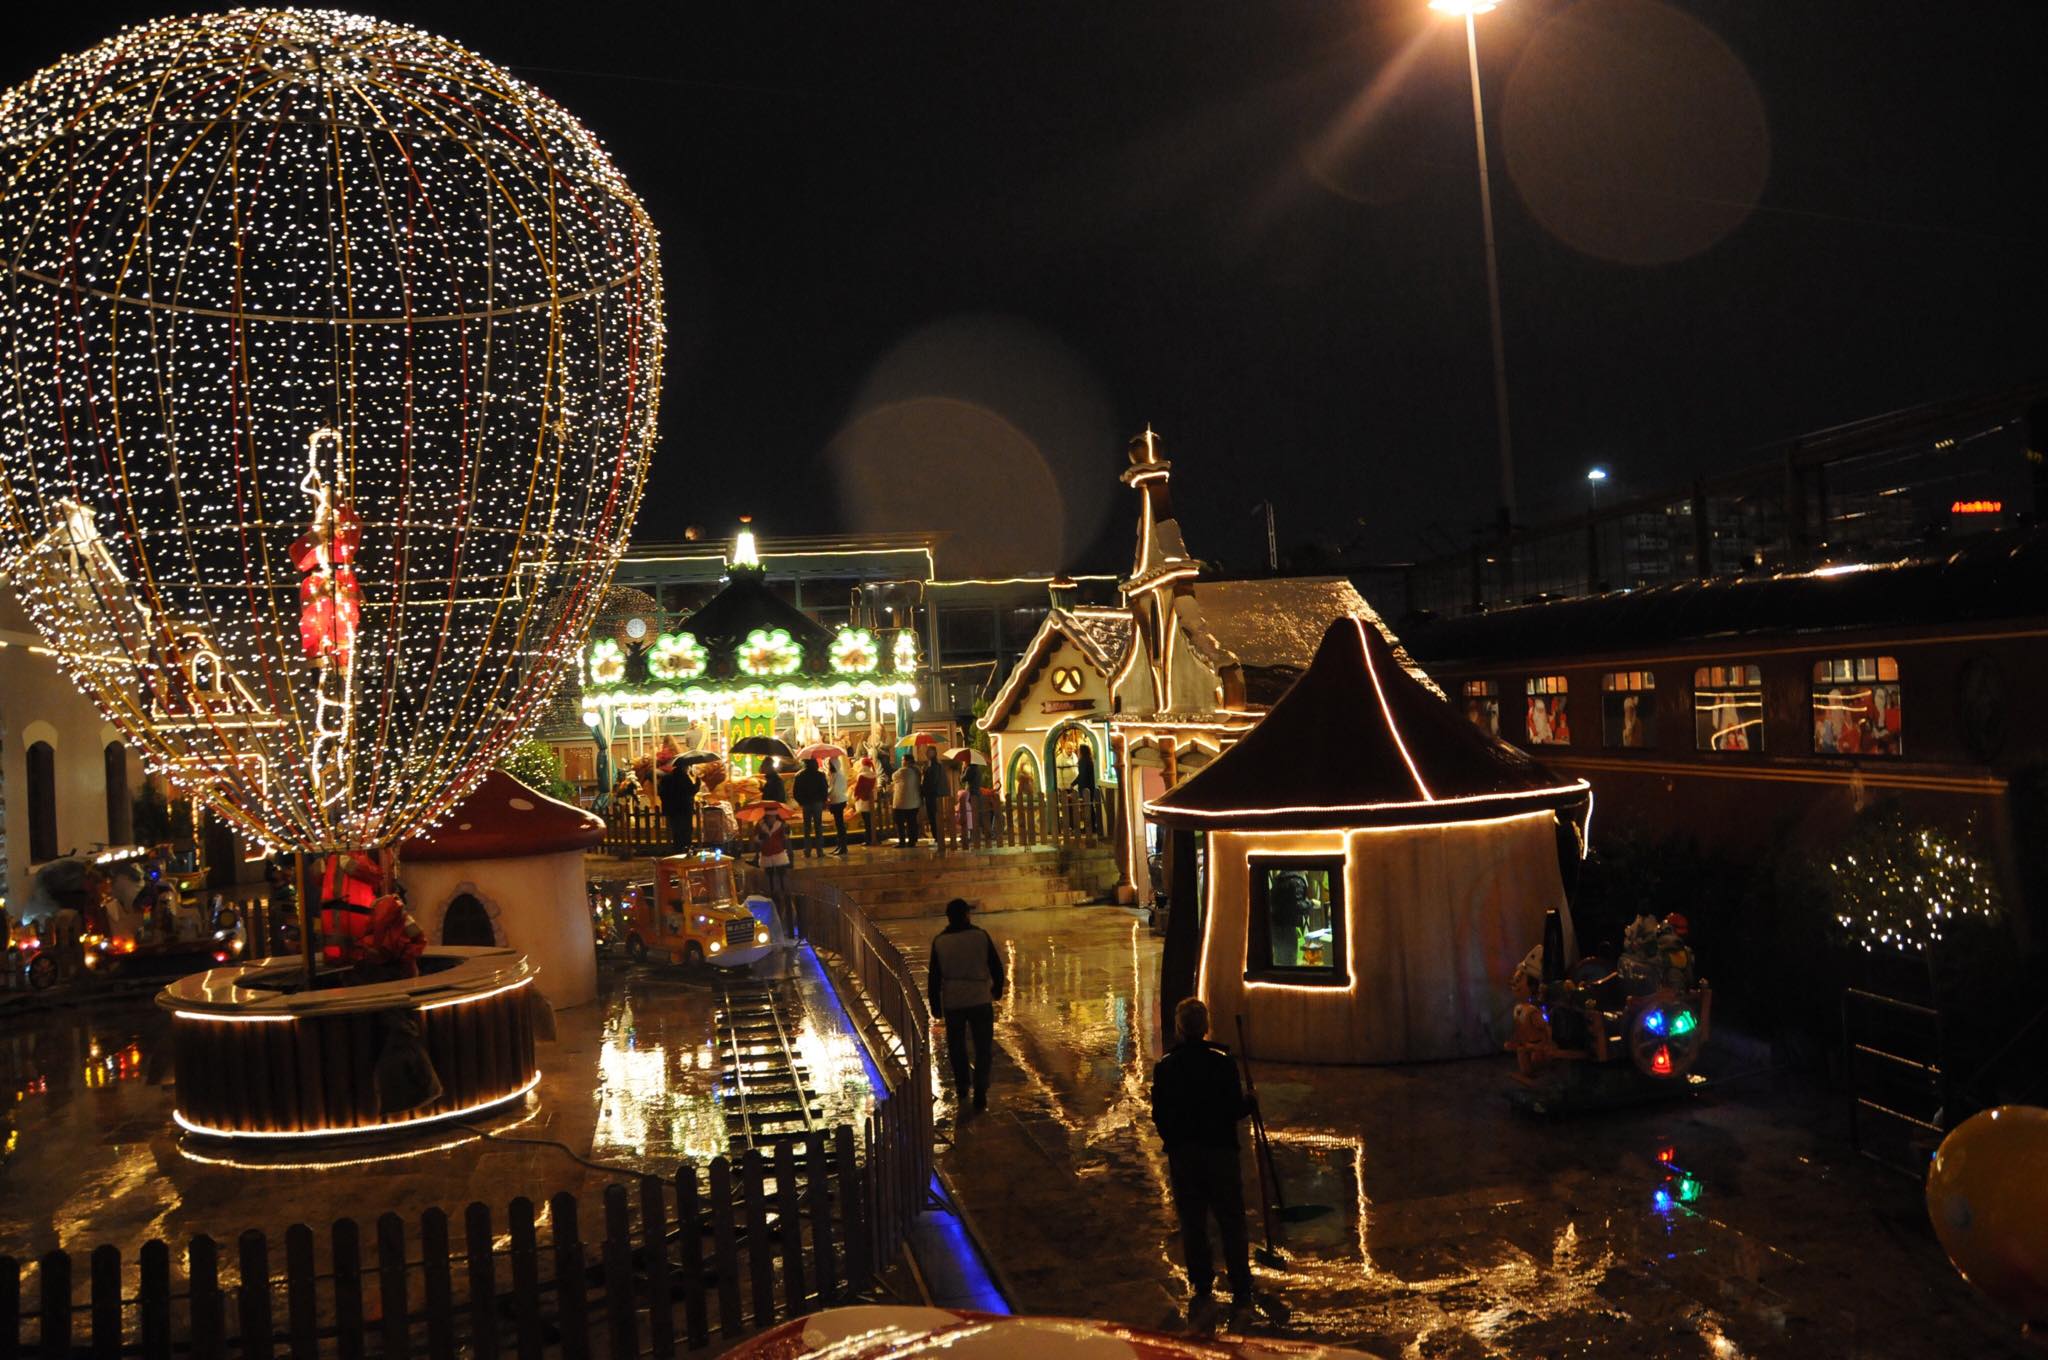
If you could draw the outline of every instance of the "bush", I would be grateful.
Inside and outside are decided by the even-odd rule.
[[[562,761],[554,745],[534,737],[513,748],[499,763],[499,768],[531,787],[559,800],[574,803],[575,791],[566,779]]]

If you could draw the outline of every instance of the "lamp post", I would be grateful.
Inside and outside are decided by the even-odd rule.
[[[1598,532],[1596,518],[1598,489],[1608,478],[1608,472],[1604,467],[1594,466],[1586,474],[1589,495],[1586,535],[1587,559],[1587,589],[1590,594],[1598,588],[1599,576]]]
[[[1490,324],[1499,457],[1499,511],[1503,536],[1512,527],[1516,506],[1498,266],[1476,42],[1476,16],[1494,10],[1501,0],[1428,0],[1431,11],[1463,18],[1465,32],[1474,121]]]

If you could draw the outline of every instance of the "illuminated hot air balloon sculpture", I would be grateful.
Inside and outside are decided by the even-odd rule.
[[[593,135],[549,98],[454,43],[392,23],[327,11],[240,11],[148,23],[54,64],[0,99],[0,557],[43,635],[85,692],[160,770],[248,836],[274,849],[325,853],[391,845],[431,825],[481,779],[548,703],[599,602],[636,510],[655,433],[662,349],[662,298],[655,234],[646,213]]]

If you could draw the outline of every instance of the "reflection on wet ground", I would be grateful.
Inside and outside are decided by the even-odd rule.
[[[1506,1058],[1385,1068],[1256,1065],[1255,1074],[1287,1203],[1328,1211],[1275,1229],[1285,1266],[1255,1268],[1261,1285],[1294,1309],[1288,1330],[1388,1356],[1847,1357],[2024,1356],[2014,1330],[1988,1314],[1949,1268],[1928,1228],[1917,1186],[1855,1157],[1843,1141],[1840,1111],[1808,1093],[1752,1077],[1683,1101],[1543,1122],[1510,1109]],[[1156,992],[1157,943],[1128,912],[1097,907],[995,914],[982,919],[1009,958],[1015,987],[998,1010],[998,1063],[989,1114],[963,1123],[941,1159],[1024,1311],[1098,1316],[1149,1327],[1171,1326],[1185,1297],[1162,1155],[1149,1119],[1149,1070],[1159,1051]],[[933,922],[884,924],[921,971]],[[955,1126],[949,1090],[942,1095],[942,1130]],[[1247,1204],[1260,1203],[1247,1152]]]
[[[627,1170],[670,1174],[680,1159],[710,1159],[728,1150],[728,1122],[713,1031],[720,972],[622,964],[603,968],[598,1002],[558,1013],[558,1042],[540,1045],[542,1085],[525,1103],[474,1126],[492,1137],[455,1125],[321,1149],[294,1145],[278,1150],[189,1140],[173,1129],[167,1027],[148,998],[109,998],[95,1005],[0,1017],[0,1252],[26,1258],[60,1243],[75,1250],[112,1241],[129,1257],[148,1238],[229,1237],[250,1226],[269,1230],[391,1211],[410,1216],[435,1205],[456,1213],[474,1199],[500,1208],[519,1194],[539,1199],[560,1190],[594,1194],[613,1177],[568,1155]],[[757,965],[756,979],[778,978],[797,991],[790,1041],[818,1093],[821,1127],[861,1122],[873,1100],[857,1041],[822,983],[816,957],[801,952]]]

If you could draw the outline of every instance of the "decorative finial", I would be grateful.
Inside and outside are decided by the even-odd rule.
[[[735,538],[731,562],[733,566],[760,567],[755,535],[751,527],[751,515],[743,515],[738,518],[740,526]]]

